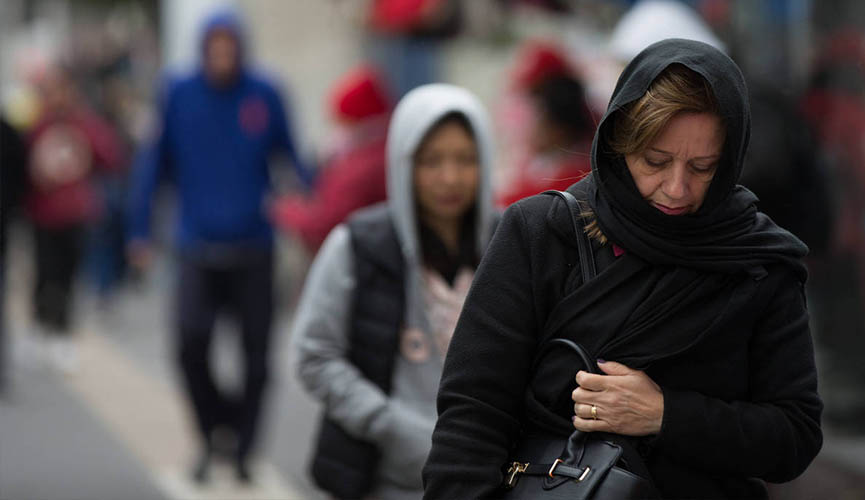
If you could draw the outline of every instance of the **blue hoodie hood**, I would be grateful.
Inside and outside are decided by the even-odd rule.
[[[244,24],[239,13],[232,9],[227,8],[223,8],[214,12],[206,18],[201,28],[199,45],[200,49],[200,60],[203,65],[207,42],[212,33],[217,30],[222,30],[230,32],[234,37],[238,46],[239,62],[239,66],[242,71],[245,66],[247,53],[247,44]]]

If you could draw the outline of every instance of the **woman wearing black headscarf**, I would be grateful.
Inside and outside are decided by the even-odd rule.
[[[735,62],[709,45],[685,40],[664,40],[647,48],[624,69],[592,146],[593,173],[568,191],[590,208],[587,226],[599,275],[590,282],[582,284],[577,241],[567,206],[555,196],[536,195],[509,207],[478,270],[449,350],[438,396],[439,417],[424,475],[426,498],[474,498],[498,495],[503,481],[502,467],[522,435],[559,434],[563,443],[572,430],[609,432],[627,437],[641,455],[658,490],[664,498],[766,498],[764,481],[787,482],[802,473],[821,448],[820,401],[803,287],[807,273],[801,261],[808,247],[755,209],[756,196],[738,184],[750,131],[747,89]],[[552,351],[532,370],[537,350],[552,334],[578,342],[597,358],[602,375],[576,371],[573,358]],[[554,307],[567,295],[571,321],[567,328],[551,333],[543,328]]]

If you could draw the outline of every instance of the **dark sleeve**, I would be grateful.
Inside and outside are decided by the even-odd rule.
[[[27,157],[26,147],[20,134],[3,119],[0,123],[0,159],[0,171],[2,175],[0,182],[2,189],[0,201],[3,211],[10,210],[17,204],[27,187]],[[3,214],[4,219],[9,214]]]
[[[536,327],[531,263],[523,213],[519,203],[510,207],[505,213],[475,276],[447,354],[437,401],[439,417],[432,439],[432,448],[423,472],[425,499],[479,498],[492,494],[502,481],[501,467],[506,461],[511,442],[518,433],[522,403],[535,345],[535,331]]]
[[[801,474],[816,456],[822,445],[820,422],[822,403],[817,392],[817,376],[803,288],[796,278],[788,273],[778,283],[768,307],[757,324],[750,344],[749,361],[750,397],[748,401],[723,401],[694,392],[664,389],[664,414],[662,428],[655,445],[661,451],[679,461],[719,474],[761,478],[773,482],[789,481]]]

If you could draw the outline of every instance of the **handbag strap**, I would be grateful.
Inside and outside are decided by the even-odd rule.
[[[582,202],[578,200],[570,193],[566,191],[549,190],[542,193],[557,196],[563,200],[568,208],[571,218],[572,226],[574,231],[579,253],[579,259],[583,281],[584,284],[594,278],[597,274],[592,246],[588,236],[586,233],[585,228],[588,223],[584,214],[582,207]]]
[[[581,202],[568,191],[548,190],[542,194],[557,196],[563,200],[568,208],[579,252],[578,258],[584,284],[596,276],[596,270],[593,251],[589,238],[585,231],[586,221],[581,206]],[[570,340],[562,338],[553,338],[542,345],[536,354],[532,368],[532,374],[536,371],[539,362],[549,350],[560,345],[568,348],[579,356],[586,370],[592,373],[599,373],[599,369],[582,346]],[[559,322],[556,318],[548,318],[547,326],[554,325]],[[555,307],[554,311],[559,310]]]
[[[543,193],[561,198],[568,207],[569,212],[578,250],[578,258],[583,285],[596,277],[597,273],[592,245],[588,235],[584,229],[587,224],[581,202],[569,192],[553,190],[548,190]],[[568,289],[575,280],[570,276],[566,281],[565,297],[554,307],[546,321],[544,329],[546,336],[553,336],[566,324],[572,319],[571,310],[561,305],[573,290]],[[587,363],[587,369],[594,367],[594,363]]]
[[[532,366],[531,373],[535,373],[539,362],[545,356],[547,352],[556,347],[563,346],[577,354],[585,368],[583,370],[600,375],[599,369],[585,349],[579,344],[568,339],[562,338],[552,338],[541,346],[535,355],[534,361]]]

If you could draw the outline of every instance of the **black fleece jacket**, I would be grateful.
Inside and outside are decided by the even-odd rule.
[[[646,371],[664,392],[664,414],[661,432],[641,445],[654,480],[665,498],[751,498],[767,496],[764,485],[753,478],[776,482],[788,481],[802,473],[821,448],[822,438],[819,422],[822,405],[817,394],[816,370],[802,283],[788,266],[767,266],[765,276],[742,275],[737,283],[737,302],[748,304],[731,315],[724,311],[710,321],[720,333],[709,337],[689,352],[654,362]],[[529,373],[544,321],[565,290],[565,282],[579,259],[573,236],[564,234],[570,223],[564,208],[554,197],[540,195],[520,201],[507,210],[477,272],[447,356],[438,399],[439,418],[433,437],[433,447],[424,470],[425,499],[494,498],[502,481],[501,469],[521,432],[535,432],[542,417],[526,401],[528,392],[561,420],[555,430],[564,438],[569,434],[575,371],[561,368]],[[615,259],[609,245],[595,249],[600,273],[596,280],[604,280],[627,255]],[[591,317],[567,335],[597,353]],[[676,324],[658,325],[658,336]],[[627,284],[616,293],[630,294]]]

